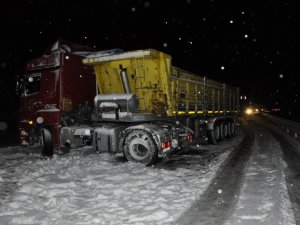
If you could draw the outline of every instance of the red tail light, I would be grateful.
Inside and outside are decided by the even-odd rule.
[[[170,147],[171,147],[171,141],[167,141],[163,143],[162,144],[162,148],[164,149]]]
[[[192,140],[192,135],[188,135],[187,137],[186,135],[186,140]]]

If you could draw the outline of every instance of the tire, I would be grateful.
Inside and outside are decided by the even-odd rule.
[[[228,137],[229,133],[228,131],[229,127],[228,129],[228,123],[227,122],[223,122],[223,132],[224,138],[228,138],[229,136]]]
[[[40,141],[41,149],[41,153],[43,156],[47,156],[49,157],[53,156],[53,141],[51,131],[47,128],[42,128],[41,140]]]
[[[158,155],[158,150],[156,145],[150,134],[148,132],[141,130],[135,130],[130,133],[125,139],[125,144],[123,148],[123,151],[125,156],[128,161],[131,161],[141,163],[147,166],[153,165]]]
[[[224,122],[222,122],[222,124],[221,122],[219,126],[220,130],[220,139],[218,140],[222,141],[225,140],[224,131]]]
[[[210,143],[214,145],[216,145],[218,142],[219,137],[220,139],[220,132],[219,128],[221,127],[214,125],[213,130],[209,130],[208,132],[208,136],[209,142]]]
[[[232,121],[228,123],[228,137],[230,138],[234,136],[235,134],[235,128],[234,121],[233,123]]]

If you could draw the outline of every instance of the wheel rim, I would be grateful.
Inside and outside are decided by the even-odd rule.
[[[129,146],[129,152],[131,156],[134,160],[141,161],[147,159],[150,153],[149,149],[147,147],[147,142],[140,138],[137,138],[132,141]]]

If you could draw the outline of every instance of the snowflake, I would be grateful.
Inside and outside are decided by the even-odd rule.
[[[221,70],[224,70],[226,68],[223,66],[221,66]]]
[[[233,20],[230,20],[229,23],[232,24],[233,24]]]
[[[279,77],[281,79],[284,77],[283,74],[280,74]]]
[[[136,8],[134,7],[132,7],[131,10],[132,12],[136,12]]]
[[[246,34],[243,36],[246,38],[248,38],[248,35]]]
[[[147,0],[144,4],[145,9],[146,8],[150,7],[150,4]]]

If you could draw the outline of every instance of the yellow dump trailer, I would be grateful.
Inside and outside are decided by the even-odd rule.
[[[83,60],[84,64],[92,66],[96,76],[98,92],[94,100],[95,104],[92,117],[93,123],[87,127],[77,127],[65,129],[66,137],[82,138],[85,143],[91,142],[95,150],[100,152],[123,153],[128,160],[143,163],[147,165],[153,164],[158,157],[169,158],[174,152],[183,150],[195,142],[195,139],[205,141],[209,139],[211,143],[215,144],[219,141],[232,137],[235,133],[234,116],[238,109],[238,89],[206,78],[177,68],[172,66],[170,56],[157,50],[150,49],[126,52],[114,51],[92,53]]]
[[[120,74],[120,68],[126,69],[129,85],[130,92],[136,95],[139,103],[138,108],[138,113],[152,113],[158,116],[198,115],[200,116],[217,115],[221,115],[238,112],[239,89],[207,78],[175,67],[171,65],[171,56],[159,51],[152,49],[126,52],[110,55],[93,55],[87,58],[83,61],[85,64],[93,66],[96,76],[98,89],[100,94],[105,94],[126,93],[126,86]]]

